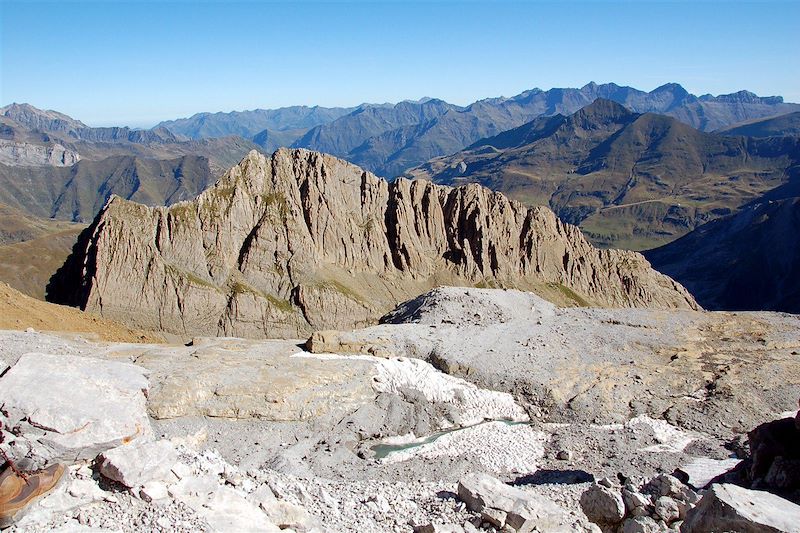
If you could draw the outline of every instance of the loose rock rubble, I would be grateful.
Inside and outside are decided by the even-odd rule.
[[[697,494],[673,476],[662,474],[650,480],[634,479],[626,480],[623,485],[609,478],[604,478],[584,492],[580,500],[581,507],[589,519],[600,526],[605,531],[614,531],[623,532],[679,530],[688,509],[697,503],[700,498]]]

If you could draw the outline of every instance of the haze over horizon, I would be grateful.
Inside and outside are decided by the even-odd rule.
[[[430,96],[463,106],[481,98],[514,95],[531,88],[580,87],[591,81],[615,83],[649,91],[667,82],[677,82],[694,94],[724,94],[746,89],[763,96],[779,95],[791,102],[800,101],[800,61],[794,52],[800,2],[570,2],[567,18],[563,2],[422,3],[366,2],[200,2],[2,2],[2,35],[0,105],[16,102],[64,112],[92,126],[117,125],[148,127],[162,120],[190,116],[196,113],[304,105],[341,106],[398,101]]]

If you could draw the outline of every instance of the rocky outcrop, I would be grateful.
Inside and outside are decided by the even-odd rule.
[[[280,149],[270,159],[255,151],[194,200],[156,209],[113,197],[80,240],[71,257],[51,282],[49,297],[148,329],[164,330],[182,335],[297,336],[321,328],[348,328],[373,322],[398,302],[438,285],[487,285],[530,289],[561,303],[627,307],[636,306],[697,308],[693,298],[678,284],[651,269],[641,255],[632,252],[595,249],[574,226],[562,223],[547,208],[528,208],[477,185],[454,188],[402,179],[389,183],[344,161],[315,152]]]
[[[800,352],[800,319],[797,315],[750,313],[704,313],[673,310],[556,308],[536,295],[519,291],[442,286],[407,302],[384,318],[384,324],[343,333],[327,332],[306,345],[314,351],[421,358],[432,363],[436,368],[489,389],[508,392],[538,407],[528,411],[532,418],[545,413],[550,421],[623,422],[639,415],[646,415],[690,430],[730,439],[744,428],[752,428],[797,405],[797,392],[800,385],[800,360],[792,353]],[[652,428],[659,438],[641,446],[657,445],[661,451],[686,449],[693,436],[676,434],[664,426]]]
[[[677,530],[681,525],[689,510],[695,506],[700,498],[697,494],[674,477],[661,474],[649,480],[639,479],[628,479],[621,488],[612,478],[604,478],[584,491],[579,499],[581,508],[591,522],[600,526],[602,530],[607,532],[630,533],[636,532],[645,533]]]
[[[760,425],[748,433],[748,439],[751,456],[748,466],[748,478],[753,488],[774,492],[800,504],[800,411],[795,418],[785,418],[765,423]]]

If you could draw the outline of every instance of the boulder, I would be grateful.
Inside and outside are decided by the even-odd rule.
[[[306,342],[305,347],[310,353],[364,354],[380,357],[389,357],[393,355],[390,349],[388,340],[379,338],[366,341],[355,336],[347,332],[332,330],[324,330],[320,331],[315,331]]]
[[[118,482],[130,488],[137,487],[152,481],[160,481],[168,479],[171,475],[171,470],[178,458],[174,445],[170,441],[164,440],[154,442],[146,442],[123,445],[101,454],[99,465],[100,473],[107,478]]]
[[[681,514],[678,502],[674,499],[667,496],[661,496],[654,502],[654,512],[656,516],[668,524],[669,524],[679,519]]]
[[[588,489],[581,495],[580,504],[583,511],[591,522],[604,525],[614,525],[620,523],[625,516],[625,505],[622,497],[619,491],[599,484],[595,484]]]
[[[148,381],[140,368],[131,364],[67,355],[27,353],[0,379],[0,388],[8,418],[2,422],[7,427],[20,426],[21,437],[8,445],[13,459],[17,451],[23,455],[35,456],[37,462],[88,460],[109,449],[138,440],[152,440],[152,431],[146,409],[146,396]]]
[[[496,519],[503,515],[494,511],[505,513],[504,526],[515,531],[531,531],[535,529],[541,531],[570,531],[566,514],[556,503],[545,497],[529,493],[521,489],[507,485],[499,480],[486,474],[475,473],[466,476],[460,480],[457,489],[459,498],[474,512],[489,515]]]
[[[751,453],[751,459],[749,471],[749,479],[753,488],[771,490],[785,496],[800,488],[800,430],[797,426],[796,418],[784,418],[762,424],[748,433],[748,437]]]
[[[657,522],[648,516],[639,516],[632,518],[628,518],[623,524],[621,528],[621,533],[660,533],[664,530]]]
[[[684,492],[685,486],[674,476],[664,474],[660,474],[654,478],[646,485],[645,489],[653,493],[657,496],[675,496]]]
[[[637,509],[647,509],[651,504],[650,500],[647,496],[635,491],[627,489],[622,489],[622,494],[621,494],[625,507],[626,513],[632,513]]]
[[[696,507],[689,511],[680,530],[684,533],[698,533],[712,531],[734,531],[742,533],[800,533],[800,506],[771,493],[746,489],[735,485],[727,484],[714,484],[704,495]]]

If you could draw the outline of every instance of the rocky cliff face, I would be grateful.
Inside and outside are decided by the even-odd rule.
[[[152,208],[113,197],[85,232],[67,262],[51,281],[48,298],[97,312],[146,329],[158,329],[182,335],[300,336],[319,328],[348,328],[373,322],[399,302],[438,285],[473,285],[515,287],[534,291],[557,303],[696,308],[696,303],[683,287],[657,272],[638,253],[596,249],[587,242],[576,227],[562,223],[547,208],[529,208],[477,185],[452,188],[420,180],[387,182],[340,159],[310,151],[280,149],[270,159],[254,151],[196,199],[167,207]]]
[[[46,145],[11,141],[0,139],[0,163],[7,165],[26,166],[70,166],[80,161],[80,154],[57,143]]]

